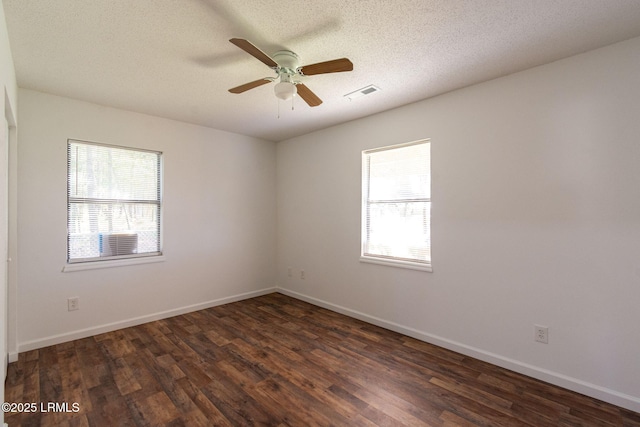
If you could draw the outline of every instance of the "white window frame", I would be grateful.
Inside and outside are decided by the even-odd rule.
[[[362,179],[361,232],[361,249],[360,262],[379,264],[389,266],[405,268],[423,271],[432,272],[431,256],[425,261],[414,260],[386,255],[367,253],[367,244],[369,228],[369,206],[378,203],[384,203],[387,201],[374,201],[369,199],[370,188],[369,165],[369,155],[374,153],[402,148],[420,144],[430,144],[430,139],[425,139],[407,143],[388,146],[362,151]],[[394,202],[407,203],[417,202],[422,203],[426,202],[431,204],[431,197],[422,197],[418,199],[394,199]],[[431,173],[431,164],[427,165],[429,177]],[[431,250],[431,239],[429,234],[429,254]],[[429,218],[429,230],[431,225],[431,218]]]
[[[146,200],[142,201],[136,200],[106,200],[91,198],[78,198],[74,197],[70,194],[70,170],[67,170],[67,223],[68,223],[72,203],[115,203],[126,202],[151,204],[157,206],[158,212],[158,250],[153,252],[148,252],[125,255],[114,255],[83,258],[76,258],[70,259],[70,250],[69,245],[70,231],[67,226],[67,262],[62,271],[67,272],[82,270],[148,263],[161,262],[165,260],[162,251],[162,230],[163,204],[162,191],[163,159],[162,152],[151,150],[120,146],[73,139],[68,139],[67,144],[67,157],[68,167],[70,167],[70,157],[69,151],[72,144],[81,144],[97,146],[122,150],[128,150],[138,152],[152,153],[158,156],[158,174],[156,178],[158,187],[157,200]]]

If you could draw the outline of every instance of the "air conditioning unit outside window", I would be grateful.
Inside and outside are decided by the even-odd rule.
[[[117,256],[135,254],[137,251],[138,239],[138,235],[134,233],[117,233],[113,234],[100,234],[99,244],[100,244],[100,257],[113,256]]]

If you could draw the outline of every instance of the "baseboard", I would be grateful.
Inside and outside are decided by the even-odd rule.
[[[11,361],[17,361],[18,353],[23,352],[45,347],[92,336],[154,321],[213,307],[277,292],[277,288],[273,287],[227,297],[156,313],[93,327],[21,343],[18,344],[18,351],[15,355],[15,360],[11,360],[12,354],[9,355]]]
[[[640,413],[640,398],[622,393],[571,377],[489,352],[435,335],[424,332],[338,305],[331,303],[290,290],[278,288],[278,292],[312,304],[380,327],[463,354],[524,375],[591,397]]]

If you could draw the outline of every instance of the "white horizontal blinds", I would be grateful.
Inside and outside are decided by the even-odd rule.
[[[160,254],[161,176],[161,153],[68,140],[68,262],[87,261],[108,258]]]
[[[430,145],[427,141],[413,144],[368,151],[364,152],[365,183],[364,188],[364,220],[365,224],[363,244],[363,255],[411,262],[430,263],[430,210],[431,206],[430,181]]]

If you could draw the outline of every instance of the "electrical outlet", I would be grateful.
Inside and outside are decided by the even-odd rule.
[[[306,271],[302,270],[300,272],[300,279],[305,279],[305,272]]]
[[[288,267],[287,272],[288,277],[292,277],[292,268],[290,267]]]
[[[73,298],[68,298],[68,311],[72,311],[79,310],[79,297],[71,297]]]
[[[534,325],[534,338],[536,342],[545,343],[543,344],[548,344],[548,327],[544,326],[536,325]]]

